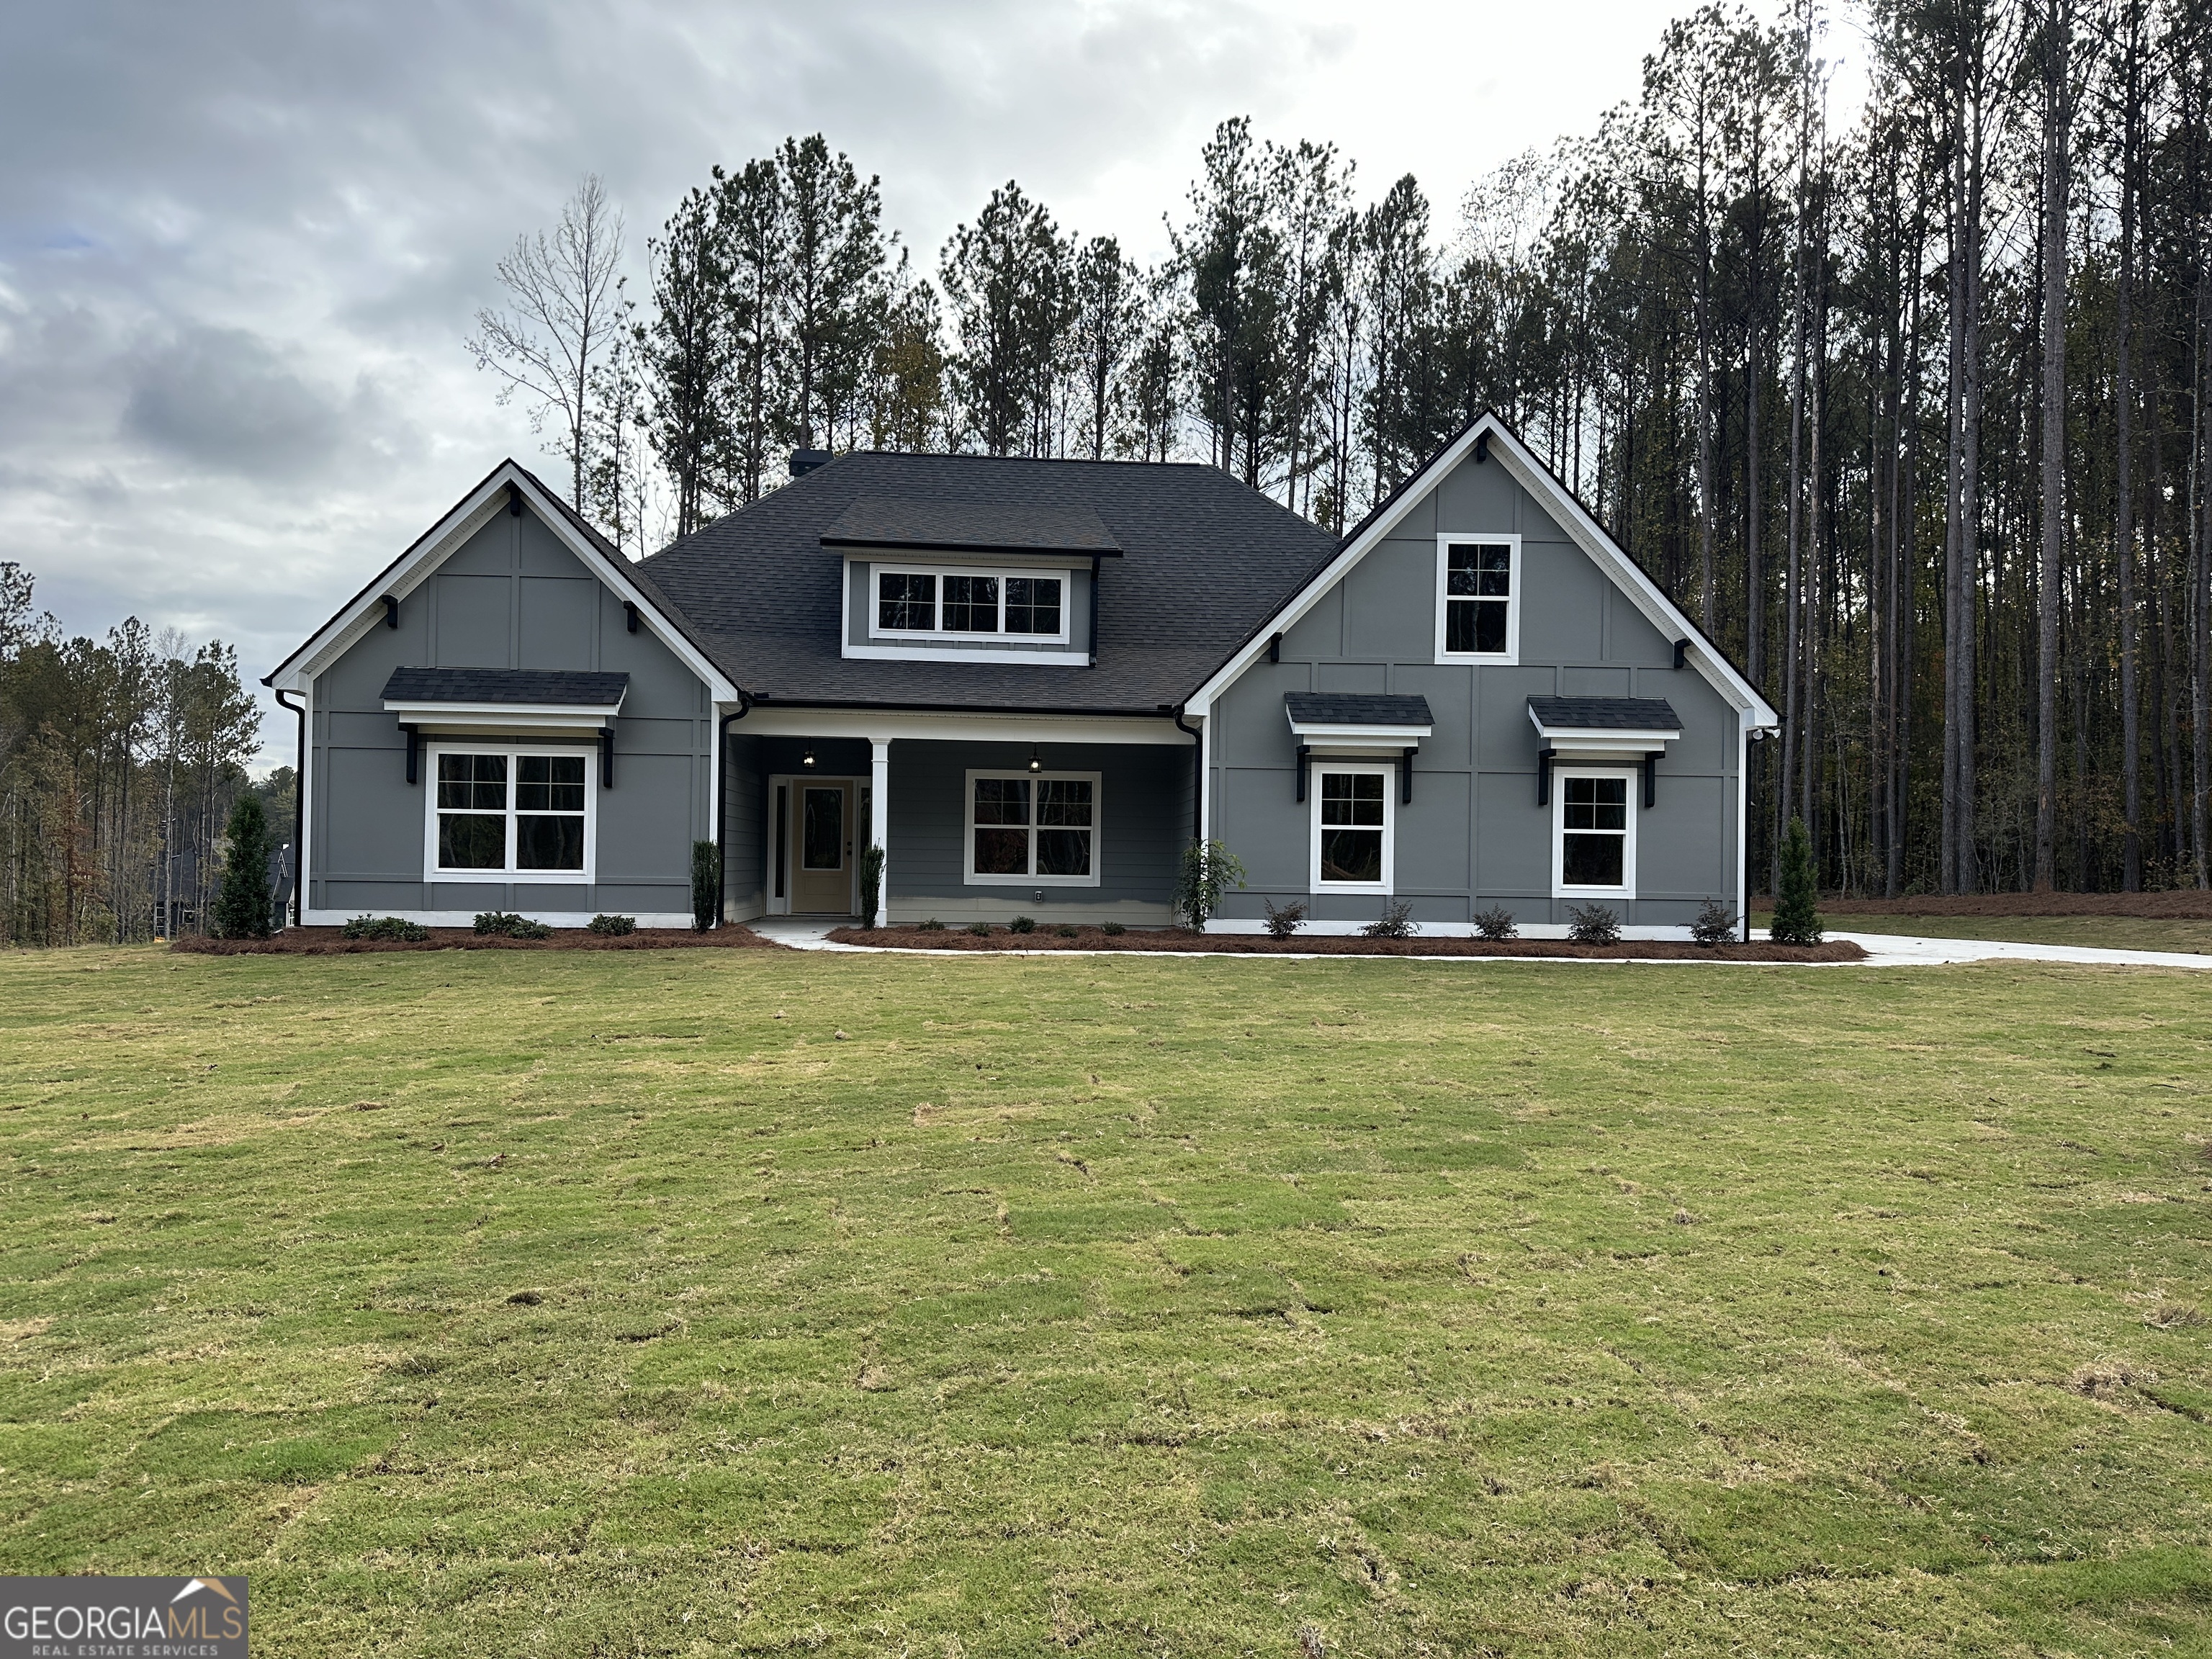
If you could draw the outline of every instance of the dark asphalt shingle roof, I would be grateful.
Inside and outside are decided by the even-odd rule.
[[[1528,701],[1530,711],[1545,726],[1645,731],[1680,730],[1681,723],[1668,702],[1663,698],[1581,696],[1530,696]]]
[[[622,702],[630,678],[628,673],[566,671],[402,667],[393,670],[381,694],[386,701],[422,702],[535,704],[611,708]]]
[[[1324,693],[1287,693],[1285,699],[1290,718],[1303,724],[1394,726],[1433,725],[1431,708],[1424,696]]]
[[[864,497],[854,501],[823,530],[819,540],[823,547],[899,547],[951,551],[1048,551],[1118,555],[1121,548],[1097,513],[1088,507],[1055,508],[1029,505],[907,497]]]
[[[843,455],[631,568],[679,611],[689,631],[735,682],[755,697],[787,703],[1147,714],[1184,701],[1235,647],[1335,556],[1336,539],[1212,466],[864,453]],[[1093,515],[1122,553],[1102,570],[1097,668],[845,659],[841,654],[842,560],[822,545],[824,534],[862,502],[888,501],[1000,508],[1010,515]]]

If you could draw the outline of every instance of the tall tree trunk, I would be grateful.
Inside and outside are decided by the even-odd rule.
[[[2071,17],[2069,0],[2046,0],[2045,9],[2042,226],[2042,331],[2041,510],[2038,633],[2038,770],[2033,888],[2047,893],[2055,885],[2059,614],[2063,600],[2063,572],[2065,421],[2066,239],[2068,202],[2069,50]]]
[[[2137,31],[2140,27],[2139,0],[2130,0],[2122,81],[2123,122],[2117,305],[2115,488],[2118,601],[2120,660],[2123,791],[2123,891],[2140,892],[2142,880],[2142,813],[2135,535],[2131,489],[2133,403],[2132,351],[2137,137],[2141,97]]]

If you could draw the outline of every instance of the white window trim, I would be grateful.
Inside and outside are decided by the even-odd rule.
[[[425,794],[424,880],[441,883],[481,882],[540,884],[590,884],[595,880],[599,754],[595,748],[514,744],[511,742],[433,742],[425,744],[421,778]],[[442,868],[438,863],[438,757],[447,754],[504,755],[509,761],[507,808],[508,867],[495,870]],[[515,850],[514,796],[518,758],[525,757],[556,756],[581,757],[585,763],[584,846],[581,871],[554,871],[514,868],[511,862]]]
[[[1099,887],[1103,864],[1103,780],[1097,772],[1049,771],[1032,772],[1018,769],[978,769],[964,773],[962,812],[963,825],[962,864],[963,884],[1020,887]],[[975,790],[977,781],[987,779],[1020,779],[1029,781],[1088,781],[1092,786],[1092,806],[1091,872],[1088,876],[1000,875],[975,872]],[[1031,797],[1030,861],[1034,866],[1036,830],[1035,799]]]
[[[868,568],[866,587],[868,639],[909,645],[924,641],[955,651],[972,643],[1004,645],[1024,643],[1066,647],[1070,641],[1074,597],[1073,572],[1065,568],[872,563]],[[988,577],[1002,582],[1020,578],[1055,580],[1060,586],[1060,628],[1056,634],[1015,633],[1001,629],[994,632],[946,632],[942,627],[945,580],[948,577]],[[893,574],[936,577],[933,617],[940,625],[931,630],[887,629],[879,626],[881,578]],[[1000,620],[1006,616],[1006,600],[1002,585],[1000,603]]]
[[[1553,820],[1551,836],[1553,897],[1559,899],[1612,898],[1632,901],[1637,896],[1638,817],[1641,805],[1641,769],[1631,766],[1554,765],[1552,773]],[[1568,885],[1564,879],[1564,843],[1566,796],[1565,780],[1574,777],[1619,778],[1626,781],[1626,812],[1623,856],[1623,884],[1618,886]]]
[[[1311,761],[1309,779],[1310,822],[1310,890],[1312,895],[1351,893],[1392,895],[1395,890],[1395,826],[1397,768],[1394,765],[1316,759]],[[1378,775],[1384,780],[1382,792],[1382,880],[1372,883],[1324,881],[1322,875],[1322,778],[1328,774]]]
[[[1522,568],[1521,535],[1462,532],[1437,537],[1435,626],[1435,659],[1438,664],[1468,663],[1514,665],[1518,663],[1519,630],[1522,603]],[[1449,548],[1455,545],[1500,544],[1510,547],[1509,592],[1507,599],[1506,648],[1501,653],[1453,652],[1446,649]]]

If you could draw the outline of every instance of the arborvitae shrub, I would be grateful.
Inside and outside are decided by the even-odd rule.
[[[1809,836],[1802,818],[1791,817],[1783,845],[1777,903],[1770,928],[1770,939],[1776,943],[1809,946],[1822,943],[1825,925],[1818,913],[1816,875]]]

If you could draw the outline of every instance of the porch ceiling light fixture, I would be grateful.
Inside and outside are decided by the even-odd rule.
[[[808,750],[803,755],[801,764],[804,769],[812,769],[817,765],[817,758],[814,751]]]
[[[1033,744],[1032,750],[1028,764],[1028,770],[1032,774],[1039,773],[1042,769],[1042,763],[1037,746]]]

